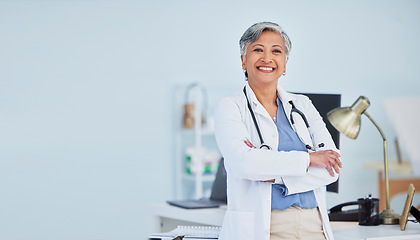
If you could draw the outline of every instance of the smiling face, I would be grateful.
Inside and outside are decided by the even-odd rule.
[[[241,55],[242,65],[243,69],[247,71],[249,84],[256,84],[260,85],[271,84],[277,84],[277,81],[286,69],[287,58],[286,54],[284,41],[280,34],[270,31],[264,31],[256,41],[248,45],[245,56]]]

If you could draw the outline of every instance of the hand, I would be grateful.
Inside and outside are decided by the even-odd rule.
[[[325,151],[321,151],[310,153],[309,152],[310,158],[310,166],[319,167],[324,167],[329,171],[330,175],[334,177],[334,174],[333,167],[336,173],[340,173],[340,168],[342,168],[342,164],[339,158],[342,157],[338,153],[332,150],[323,150]]]

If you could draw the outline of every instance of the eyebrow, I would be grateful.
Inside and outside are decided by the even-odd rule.
[[[264,47],[264,45],[262,44],[256,44],[251,47],[254,47],[259,46]],[[271,46],[274,47],[280,47],[282,49],[284,48],[280,45],[274,44],[276,45]]]
[[[264,47],[264,45],[262,44],[256,44],[252,46],[254,47],[259,46]]]

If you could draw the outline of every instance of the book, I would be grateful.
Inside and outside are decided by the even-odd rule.
[[[156,234],[152,234],[149,238],[175,238],[179,236],[185,236],[182,238],[187,239],[191,238],[196,239],[218,239],[219,234],[221,229],[221,227],[204,226],[179,226],[173,230],[169,232]]]

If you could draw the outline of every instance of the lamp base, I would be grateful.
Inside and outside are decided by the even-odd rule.
[[[390,209],[386,209],[382,211],[379,216],[380,220],[380,223],[383,224],[391,225],[392,224],[399,224],[399,222],[400,216],[392,210]]]

